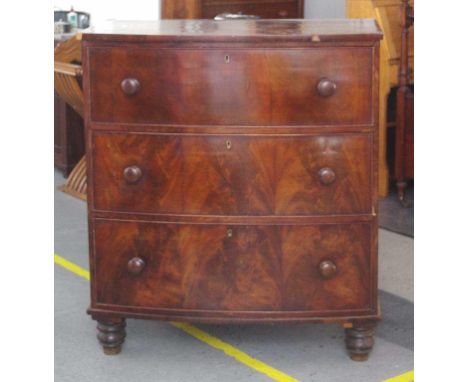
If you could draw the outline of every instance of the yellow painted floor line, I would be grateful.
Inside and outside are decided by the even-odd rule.
[[[82,268],[76,264],[71,262],[60,256],[56,254],[54,254],[54,262],[59,265],[81,277],[85,278],[86,280],[90,280],[90,275],[88,270]]]
[[[414,382],[414,370],[413,370],[405,373],[392,378],[390,378],[384,381],[385,382]]]
[[[300,381],[282,372],[263,362],[252,357],[231,345],[201,330],[194,326],[187,323],[174,322],[170,322],[173,326],[178,328],[190,335],[216,349],[222,351],[227,355],[233,358],[239,362],[269,377],[273,380],[280,382],[300,382]],[[56,254],[54,254],[54,259],[55,263],[74,273],[79,276],[89,280],[90,276],[89,271],[86,270],[75,264]]]
[[[226,355],[235,359],[239,362],[269,377],[273,380],[281,382],[300,382],[300,381],[256,359],[227,343],[205,332],[194,326],[187,323],[173,322],[169,322],[174,326],[214,348],[223,351]],[[75,274],[88,280],[90,279],[89,271],[68,260],[54,253],[54,262]],[[386,380],[384,382],[414,382],[414,371],[408,371],[408,372]]]
[[[229,344],[187,323],[171,322],[172,325],[179,328],[187,333],[212,347],[222,351],[227,355],[255,370],[266,375],[275,381],[288,382],[299,382],[298,380],[264,363],[252,357]]]

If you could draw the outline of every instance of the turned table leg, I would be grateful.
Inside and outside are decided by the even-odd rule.
[[[374,344],[374,331],[376,324],[375,322],[366,322],[364,323],[358,323],[354,324],[352,328],[345,329],[345,333],[346,337],[345,339],[346,347],[349,353],[352,360],[357,361],[365,361],[367,360],[372,349]]]
[[[98,330],[97,337],[99,341],[103,348],[104,353],[107,355],[114,355],[120,353],[122,345],[125,339],[126,333],[125,328],[126,326],[125,319],[121,318],[114,318],[110,319],[98,319],[97,330]]]

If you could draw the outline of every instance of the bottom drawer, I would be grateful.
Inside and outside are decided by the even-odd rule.
[[[335,225],[225,225],[124,222],[100,220],[94,222],[94,246],[92,282],[94,307],[101,304],[132,308],[202,310],[207,311],[304,311],[317,313],[369,309],[372,304],[372,283],[370,246],[371,238],[371,223],[362,223]]]

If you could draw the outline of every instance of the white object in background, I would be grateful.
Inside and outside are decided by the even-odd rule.
[[[77,29],[77,14],[74,10],[72,5],[71,10],[71,11],[70,11],[67,16],[68,22],[73,26],[71,27]]]

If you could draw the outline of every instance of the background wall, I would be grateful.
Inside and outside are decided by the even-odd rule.
[[[143,20],[160,19],[160,0],[84,0],[54,0],[54,6],[58,9],[69,10],[73,4],[75,10],[85,11],[91,13],[91,22],[94,24],[110,19]],[[346,13],[346,0],[305,0],[305,18],[344,18]]]
[[[346,0],[304,0],[305,8],[305,18],[346,18]]]

